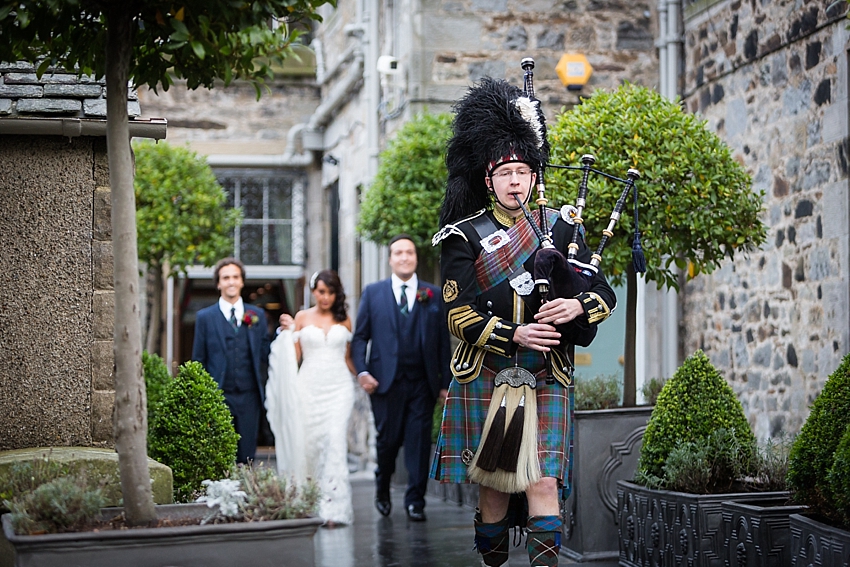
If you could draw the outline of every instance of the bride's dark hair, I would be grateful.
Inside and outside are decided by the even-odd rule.
[[[319,272],[311,279],[310,286],[311,291],[315,290],[318,281],[322,281],[335,295],[335,300],[330,310],[335,321],[339,322],[343,322],[348,318],[347,313],[347,307],[345,302],[346,296],[340,278],[334,270],[325,269]]]

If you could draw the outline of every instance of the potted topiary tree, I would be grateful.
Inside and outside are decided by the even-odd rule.
[[[631,567],[652,564],[686,564],[703,567],[719,564],[727,555],[721,501],[756,500],[753,491],[770,487],[757,482],[755,455],[756,443],[740,403],[729,386],[702,351],[698,351],[683,363],[661,391],[644,434],[635,482],[622,481],[618,484],[619,535],[620,565]],[[759,497],[766,500],[787,499],[786,492],[762,492]]]
[[[846,566],[850,551],[850,355],[846,355],[839,366],[829,377],[822,391],[812,405],[811,412],[793,445],[790,457],[788,480],[796,501],[809,507],[805,514],[791,515],[792,543],[792,566],[819,565],[825,567]]]

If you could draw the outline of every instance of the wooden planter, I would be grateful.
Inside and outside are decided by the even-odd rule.
[[[726,567],[788,567],[791,562],[791,542],[790,515],[802,512],[806,507],[789,504],[789,493],[775,499],[737,502],[725,501],[721,503],[721,512],[725,531]]]
[[[256,566],[297,567],[314,565],[313,535],[322,522],[320,518],[189,526],[21,536],[13,534],[9,514],[2,516],[3,534],[14,549],[16,567],[54,567],[58,565],[85,565],[89,567],[164,567],[168,566],[193,567],[229,567],[244,563]],[[157,513],[160,518],[203,518],[210,510],[204,505],[157,505]],[[104,509],[104,517],[113,517],[121,508]]]
[[[801,514],[791,514],[790,519],[791,543],[791,567],[848,567],[850,563],[850,532],[824,524]]]
[[[625,567],[656,567],[682,565],[693,567],[725,567],[726,556],[723,519],[721,511],[721,501],[740,501],[753,502],[773,500],[787,496],[785,492],[698,495],[651,489],[624,481],[618,481],[619,537],[619,564]]]

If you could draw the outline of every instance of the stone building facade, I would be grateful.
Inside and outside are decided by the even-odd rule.
[[[110,193],[105,133],[103,82],[50,71],[39,79],[29,63],[0,64],[0,270],[5,276],[0,292],[0,309],[5,323],[0,327],[0,450],[45,446],[111,446],[114,396],[113,318],[114,296]],[[161,138],[165,133],[165,124],[131,120],[131,135]],[[128,102],[128,112],[138,115],[136,96]]]
[[[721,270],[687,283],[682,294],[683,332],[687,353],[702,348],[735,389],[759,438],[800,430],[809,406],[850,347],[850,217],[848,213],[848,35],[844,4],[779,0],[770,2],[718,1],[698,12],[685,9],[685,72],[682,84],[686,108],[705,117],[754,177],[753,190],[763,191],[768,240],[760,251],[727,263]]]

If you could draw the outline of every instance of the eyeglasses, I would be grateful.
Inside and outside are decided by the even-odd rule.
[[[504,170],[492,173],[490,177],[497,179],[506,180],[510,179],[513,174],[515,174],[521,179],[527,178],[531,175],[532,171],[529,169],[519,169],[515,170]]]

